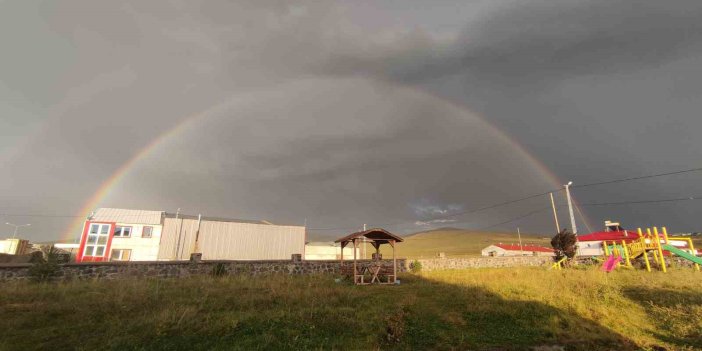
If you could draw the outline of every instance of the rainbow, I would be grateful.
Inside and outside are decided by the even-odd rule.
[[[171,138],[178,135],[189,126],[200,120],[205,118],[214,112],[229,107],[236,100],[232,99],[184,118],[172,128],[168,129],[138,151],[130,158],[120,166],[105,180],[101,184],[92,196],[87,199],[76,215],[76,219],[73,220],[61,237],[65,241],[76,240],[82,231],[83,224],[88,214],[98,207],[101,202],[109,195],[111,191],[139,162],[147,157],[160,145],[166,142]],[[558,178],[546,165],[512,137],[491,123],[484,116],[472,112],[468,107],[453,100],[437,95],[432,92],[414,87],[409,87],[414,91],[418,91],[422,94],[428,95],[464,112],[470,113],[478,118],[503,141],[510,145],[532,163],[538,169],[547,176],[547,179],[559,188],[563,184]],[[575,206],[585,223],[589,228],[589,218],[580,210],[580,206],[573,200]],[[402,88],[409,88],[393,82],[388,82]]]
[[[88,215],[97,208],[104,198],[108,196],[112,190],[138,163],[149,155],[160,145],[164,143],[172,137],[178,135],[189,126],[204,117],[219,109],[229,105],[232,101],[228,101],[189,116],[183,119],[178,123],[155,138],[148,144],[139,150],[130,158],[121,165],[105,180],[101,184],[92,196],[87,199],[78,212],[75,219],[70,223],[61,237],[61,241],[76,241],[82,232],[83,225]]]

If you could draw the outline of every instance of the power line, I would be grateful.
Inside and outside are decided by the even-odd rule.
[[[656,174],[643,176],[631,177],[612,180],[598,182],[578,185],[572,185],[571,188],[578,188],[594,186],[608,184],[617,183],[636,180],[652,178],[664,176],[674,175],[692,172],[702,171],[702,168],[691,168],[693,169],[688,169]]]
[[[538,213],[539,213],[552,208],[549,206],[533,211],[529,212],[523,215],[498,223],[483,227],[476,229],[479,230],[483,230],[495,227],[501,225],[509,223],[523,219]]]
[[[702,200],[702,196],[690,196],[692,197],[674,198],[667,199],[647,200],[641,200],[629,201],[615,202],[593,203],[581,203],[580,206],[603,206],[614,205],[637,204],[655,203],[674,202],[683,201],[698,200]]]
[[[549,191],[531,195],[474,209],[465,211],[456,212],[444,215],[433,217],[423,221],[430,221],[450,218],[479,212],[504,206],[556,192],[564,190],[560,188]],[[571,188],[581,188],[600,185],[617,183],[664,176],[674,175],[692,172],[702,171],[702,167],[643,176],[631,177],[578,185],[571,186]],[[650,203],[680,201],[689,200],[697,200],[700,198],[694,197],[687,198],[652,200],[602,203],[580,204],[578,206],[599,206],[610,205],[631,204]],[[0,213],[0,216],[17,217],[35,217],[58,218],[77,218],[85,216],[68,215],[26,214]],[[315,228],[309,228],[306,230],[315,231],[342,230],[348,230],[359,229],[355,226],[353,227]],[[414,222],[412,221],[373,224],[376,226],[395,226]]]
[[[450,218],[479,212],[500,207],[519,202],[545,195],[554,192],[562,191],[562,189],[556,189],[554,190],[531,195],[520,198],[507,201],[486,206],[466,211],[456,212],[450,214],[433,217],[423,221],[431,221]],[[319,231],[326,230],[342,230],[355,229],[358,227],[348,227],[344,228],[308,228],[307,230]],[[374,224],[374,226],[394,226],[403,224],[412,223],[412,221],[403,221],[405,222],[382,223]]]

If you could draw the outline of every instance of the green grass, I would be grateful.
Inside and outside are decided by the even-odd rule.
[[[668,272],[617,271],[607,275],[597,269],[552,271],[540,268],[443,271],[401,275],[401,286],[355,286],[345,283],[334,283],[334,276],[279,276],[250,278],[233,276],[218,279],[208,277],[174,280],[81,281],[58,284],[3,283],[0,287],[0,350],[71,349],[179,350],[336,349],[370,350],[375,349],[522,349],[542,345],[562,345],[569,349],[614,349],[619,350],[650,349],[661,346],[670,349],[702,349],[702,275],[689,269]]]
[[[419,233],[406,237],[404,242],[398,248],[398,257],[417,258],[435,258],[439,252],[444,252],[447,257],[473,257],[480,256],[482,249],[492,244],[502,243],[507,244],[519,244],[517,233],[486,232],[457,229],[441,229]],[[522,234],[522,244],[535,244],[551,248],[549,235]],[[383,244],[381,251],[385,257],[390,257],[391,249]],[[369,252],[373,251],[369,244]]]

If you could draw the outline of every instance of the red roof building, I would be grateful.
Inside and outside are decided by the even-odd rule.
[[[525,244],[527,245],[511,244],[500,244],[502,243],[488,246],[481,251],[482,256],[554,256],[554,249],[536,245]]]

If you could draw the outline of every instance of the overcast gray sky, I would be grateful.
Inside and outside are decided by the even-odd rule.
[[[330,238],[358,229],[365,223],[404,233],[445,226],[552,233],[552,219],[548,210],[493,227],[550,205],[545,196],[473,214],[432,219],[550,190],[571,179],[577,184],[702,167],[702,2],[695,0],[665,1],[574,1],[491,0],[487,1],[356,1],[352,2],[282,1],[0,1],[0,214],[2,222],[32,223],[21,235],[32,240],[57,240],[84,205],[105,180],[152,142],[158,141],[99,202],[98,206],[161,210],[299,224],[307,222],[312,239]],[[651,204],[584,207],[578,221],[580,232],[587,232],[585,222],[598,229],[604,219],[621,220],[625,227],[667,225],[671,231],[701,231],[702,200]],[[575,199],[584,203],[662,199],[702,195],[702,171],[574,190]],[[12,228],[4,225],[0,236],[11,235]],[[179,131],[160,137],[185,121]],[[561,207],[561,224],[566,222],[566,210]],[[563,193],[557,194],[558,205],[564,204]]]

